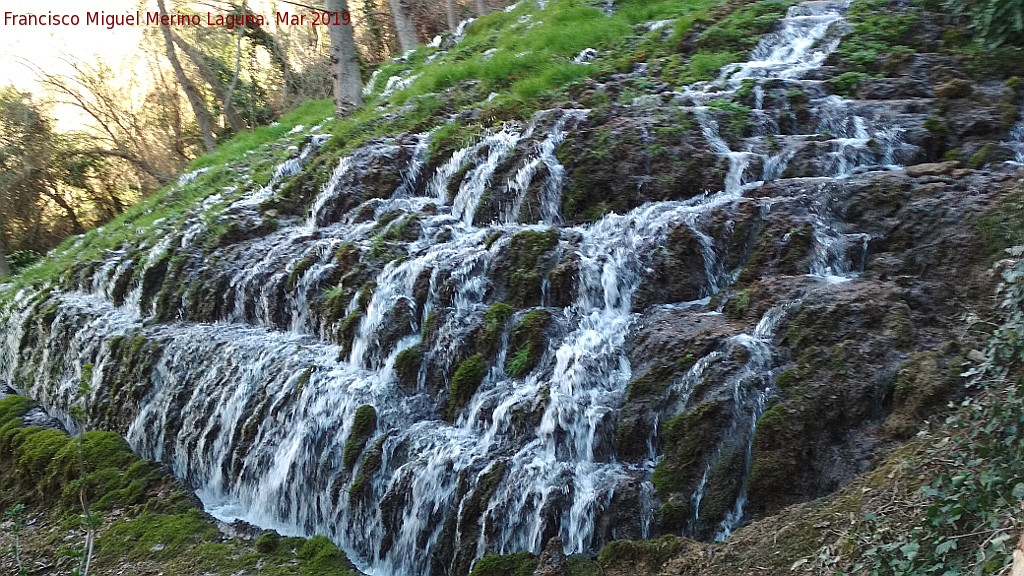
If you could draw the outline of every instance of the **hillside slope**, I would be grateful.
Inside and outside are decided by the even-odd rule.
[[[1020,80],[1010,76],[1020,51],[983,52],[934,6],[871,1],[775,2],[580,2],[523,2],[384,66],[367,84],[368,107],[349,118],[327,119],[327,103],[312,103],[274,127],[241,137],[120,220],[73,240],[0,291],[0,377],[76,430],[73,407],[82,403],[90,428],[117,432],[140,455],[163,463],[220,519],[238,518],[285,535],[327,535],[364,573],[390,575],[533,570],[537,553],[556,570],[561,552],[576,556],[572,569],[614,568],[626,554],[652,573],[690,570],[757,572],[765,527],[815,518],[805,502],[842,490],[832,506],[882,473],[866,474],[953,403],[971,395],[959,374],[976,362],[996,315],[989,264],[1022,241]],[[769,558],[776,572],[810,557],[828,531]],[[723,539],[744,557],[714,556],[710,565],[686,552]],[[795,568],[824,569],[812,558]]]

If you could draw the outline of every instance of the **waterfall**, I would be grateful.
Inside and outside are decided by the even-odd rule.
[[[729,164],[723,188],[683,201],[656,201],[586,224],[562,225],[561,206],[566,173],[555,150],[588,119],[588,110],[549,110],[493,130],[445,158],[429,158],[431,132],[372,140],[340,158],[302,217],[282,218],[273,231],[214,253],[218,260],[181,297],[182,309],[168,321],[152,322],[158,310],[146,297],[142,274],[173,254],[206,258],[194,245],[212,226],[196,211],[185,227],[148,247],[148,257],[134,262],[127,250],[112,251],[78,287],[61,293],[23,292],[4,312],[0,375],[58,414],[67,414],[86,363],[94,366],[92,401],[123,403],[122,414],[111,423],[142,456],[163,462],[196,491],[209,511],[223,520],[239,518],[285,534],[330,536],[369,575],[431,574],[433,555],[444,546],[459,548],[441,560],[473,562],[489,552],[541,551],[550,536],[560,536],[567,553],[593,552],[609,538],[600,527],[620,506],[637,510],[638,535],[650,535],[659,503],[650,480],[658,459],[657,423],[692,408],[691,395],[702,379],[720,370],[732,393],[729,437],[716,448],[691,499],[695,526],[718,453],[727,440],[743,445],[744,478],[727,516],[711,528],[715,538],[725,538],[744,522],[754,428],[775,388],[774,376],[780,362],[773,333],[792,306],[771,308],[750,333],[735,335],[701,358],[670,386],[676,400],[656,418],[644,463],[624,463],[615,458],[616,427],[634,371],[628,351],[642,313],[633,309],[653,258],[678,229],[693,237],[700,297],[680,309],[701,308],[737,279],[716,236],[715,214],[728,221],[742,202],[768,213],[772,200],[747,194],[769,180],[782,179],[801,156],[815,158],[805,194],[784,200],[804,206],[814,243],[804,272],[826,281],[847,281],[863,268],[863,259],[848,256],[858,248],[866,252],[867,236],[850,230],[829,208],[830,187],[820,181],[898,165],[908,151],[886,111],[820,93],[820,82],[803,79],[824,62],[848,27],[844,16],[849,0],[797,4],[742,64],[726,66],[715,81],[697,83],[676,94],[674,108],[693,115],[709,148]],[[539,279],[541,306],[517,311],[494,335],[494,360],[467,404],[449,419],[441,413],[452,373],[460,354],[496,299],[494,276],[518,233],[544,233],[553,227],[550,259],[579,267],[559,304],[549,276]],[[207,198],[220,217],[262,221],[258,208],[304,167],[327,139],[312,130],[300,149],[276,168],[267,185]],[[820,134],[789,134],[777,150],[768,144],[780,122],[764,110],[772,81],[805,88]],[[533,370],[516,378],[505,371],[514,327],[533,310],[548,314],[547,345]],[[111,339],[137,339],[148,347],[148,379],[130,394],[109,385],[120,359]],[[337,308],[343,320],[329,324],[315,308],[342,277],[365,272],[338,256],[347,249],[365,259],[382,259]],[[750,137],[730,132],[723,115],[748,113],[713,101],[735,98],[745,79],[754,81],[756,127]],[[375,407],[377,427],[365,448],[375,456],[346,464],[345,450],[356,412],[364,404]],[[360,177],[380,164],[393,167],[395,180],[387,198],[367,197]],[[424,358],[414,386],[398,382],[399,358],[416,350]],[[416,76],[390,77],[382,96],[409,85]],[[350,345],[329,344],[343,323],[349,331]],[[747,360],[729,369],[729,356],[740,350]],[[202,298],[214,303],[201,314],[191,309]],[[184,187],[202,175],[196,171],[178,181]],[[1024,123],[1013,138],[1024,140]]]
[[[1008,142],[1005,143],[1008,148],[1013,151],[1015,158],[1014,162],[1019,165],[1024,165],[1024,106],[1021,110],[1020,118],[1012,128],[1009,134]]]

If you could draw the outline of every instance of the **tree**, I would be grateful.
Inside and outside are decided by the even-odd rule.
[[[1018,45],[1024,44],[1024,0],[981,0],[975,4],[973,11],[973,26],[981,36],[988,48],[995,49],[1005,44]]]
[[[390,0],[391,9],[397,35],[402,53],[415,49],[418,43],[416,29],[412,19],[411,12],[410,0]]]
[[[60,102],[77,107],[94,122],[91,137],[76,144],[74,154],[100,159],[118,159],[131,165],[138,175],[150,178],[160,186],[174,180],[171,175],[181,168],[181,162],[175,162],[168,153],[177,150],[182,160],[187,160],[177,127],[165,125],[158,120],[168,113],[164,108],[175,105],[174,98],[166,98],[167,82],[155,82],[156,102],[150,98],[138,106],[124,95],[136,92],[135,84],[125,86],[118,83],[114,71],[107,65],[98,60],[94,64],[65,60],[74,73],[73,77],[51,74],[35,68],[37,81],[53,92]],[[153,80],[162,80],[159,74]]]
[[[233,85],[227,94],[207,61],[207,57],[196,48],[183,39],[179,34],[171,33],[174,42],[191,60],[199,74],[214,93],[214,97],[221,102],[225,115],[233,132],[237,133],[245,130],[245,123],[230,100],[234,90]],[[240,60],[240,45],[238,59]],[[237,82],[237,74],[234,81]]]
[[[10,275],[10,269],[7,260],[3,243],[2,233],[0,233],[0,278]]]
[[[476,0],[477,11],[478,15],[482,16],[489,13],[489,9],[486,0]]]
[[[178,81],[185,93],[196,117],[197,123],[201,132],[206,150],[210,152],[216,150],[216,143],[213,136],[212,125],[212,119],[201,94],[186,74],[176,54],[170,26],[161,25],[160,28],[164,38],[166,55],[172,66]],[[162,19],[167,14],[164,0],[157,0],[157,6]]]
[[[360,108],[363,104],[362,87],[358,53],[351,25],[343,25],[340,18],[332,18],[329,28],[334,101],[336,113],[342,115],[354,108]],[[348,11],[347,0],[326,0],[327,12],[340,14]]]
[[[448,25],[451,32],[455,32],[458,26],[458,22],[456,13],[454,0],[447,0],[446,2]]]
[[[81,167],[76,165],[67,139],[53,132],[50,120],[30,95],[10,88],[0,89],[0,210],[3,220],[0,232],[7,237],[2,240],[5,249],[41,248],[42,241],[35,232],[41,224],[47,211],[47,203],[51,203],[63,214],[73,233],[83,233],[85,229],[76,209],[65,195],[69,188],[64,184],[78,177],[76,173]],[[12,243],[10,237],[18,241]]]

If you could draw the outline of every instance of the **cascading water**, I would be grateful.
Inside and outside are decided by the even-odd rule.
[[[202,221],[152,247],[152,257],[138,265],[124,253],[110,254],[85,287],[56,296],[20,294],[6,321],[0,375],[51,408],[67,413],[85,364],[94,364],[93,401],[110,401],[104,382],[119,361],[111,338],[140,337],[155,344],[149,380],[126,409],[121,431],[140,454],[168,463],[221,518],[239,518],[289,534],[327,534],[365,571],[376,576],[432,573],[432,553],[447,545],[446,563],[471,562],[488,552],[540,551],[548,537],[560,535],[567,553],[591,552],[608,538],[598,527],[620,498],[631,498],[640,512],[641,535],[647,536],[657,505],[649,478],[658,458],[653,428],[647,461],[636,466],[618,461],[614,454],[616,420],[633,374],[627,343],[639,315],[633,308],[650,259],[674,229],[685,228],[697,240],[704,273],[698,304],[736,280],[715,243],[711,216],[742,201],[769,203],[744,196],[764,182],[786,177],[789,162],[808,149],[822,157],[820,177],[837,177],[899,163],[904,146],[882,115],[834,96],[810,97],[820,134],[788,134],[777,151],[767,144],[779,123],[764,112],[765,83],[783,81],[820,95],[820,82],[802,79],[825,60],[845,31],[845,1],[796,5],[744,64],[725,67],[717,81],[695,85],[675,95],[680,111],[693,113],[709,146],[730,164],[723,191],[680,202],[658,202],[557,231],[553,252],[578,262],[571,296],[561,309],[550,305],[548,278],[541,284],[552,339],[533,370],[518,378],[506,373],[511,327],[527,314],[519,311],[500,331],[494,363],[462,411],[444,424],[422,371],[411,388],[396,381],[398,357],[423,345],[424,365],[455,363],[457,346],[488,309],[491,273],[515,234],[559,224],[564,171],[554,151],[588,114],[583,109],[540,112],[528,126],[511,124],[452,154],[427,173],[430,134],[416,135],[412,145],[377,140],[342,158],[315,198],[307,216],[237,247],[230,262],[225,262],[216,323],[176,322],[148,323],[156,309],[132,289],[119,308],[111,302],[115,287],[136,266],[154,266],[169,251],[189,246],[202,233]],[[745,363],[726,372],[732,391],[731,440],[745,447],[745,472],[749,472],[754,425],[764,410],[778,360],[772,334],[789,308],[771,309],[750,334],[740,334],[697,361],[681,380],[673,414],[687,410],[690,394],[703,376],[725,365],[731,351],[744,351]],[[328,330],[309,309],[340,270],[336,255],[348,245],[368,253],[386,249],[385,236],[408,234],[406,255],[391,259],[343,309],[352,331],[350,348],[325,343]],[[807,202],[815,248],[806,272],[825,278],[854,275],[860,267],[849,262],[850,247],[868,237],[845,232],[827,208],[827,186],[794,201]],[[735,97],[746,80],[755,82],[757,128],[750,138],[724,138],[716,116],[721,100]],[[355,178],[374,162],[401,159],[401,167],[391,197],[368,200],[350,212],[339,208],[339,198],[360,194]],[[296,156],[279,166],[268,185],[225,204],[231,214],[253,213],[325,140],[314,133]],[[377,457],[346,466],[345,447],[358,408],[375,406],[377,430],[366,446]],[[57,306],[41,353],[21,353],[22,342],[33,332],[32,313],[47,301]],[[726,538],[745,518],[745,478],[727,515],[712,532]],[[492,223],[482,224],[481,201],[501,192]],[[691,499],[697,523],[713,459]],[[480,514],[461,524],[465,510],[481,505]],[[475,490],[487,483],[490,497],[481,504]],[[385,214],[417,214],[383,223]],[[411,77],[389,79],[392,90]],[[423,342],[428,328],[437,342]]]
[[[1009,138],[1005,145],[1015,154],[1015,158],[1014,162],[1019,165],[1024,165],[1024,108],[1023,106],[1020,118],[1010,131]]]

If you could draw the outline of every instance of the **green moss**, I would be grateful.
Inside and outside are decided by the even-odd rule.
[[[489,308],[485,315],[485,319],[488,326],[488,330],[494,333],[501,329],[516,311],[513,307],[501,302],[497,302]]]
[[[296,380],[295,389],[295,398],[301,397],[303,391],[305,387],[309,382],[314,368],[314,366],[309,366],[301,372]]]
[[[739,318],[745,315],[750,306],[751,298],[748,290],[743,290],[738,292],[725,303],[724,312],[729,316],[733,318]]]
[[[666,535],[656,540],[648,541],[636,541],[622,540],[610,542],[601,550],[597,558],[598,563],[603,567],[607,567],[622,563],[642,563],[651,569],[655,570],[671,558],[680,555],[694,545],[692,541],[673,535]]]
[[[509,247],[509,258],[511,262],[520,268],[530,268],[535,267],[540,256],[555,248],[558,243],[558,231],[552,228],[544,231],[527,230],[517,234],[511,239]]]
[[[386,216],[396,214],[393,212],[382,216],[381,221],[377,227],[385,231],[378,236],[383,241],[391,241],[389,242],[403,241],[410,242],[416,240],[419,234],[419,229],[417,226],[419,222],[419,214],[412,214],[407,216],[398,222],[389,224],[391,220],[384,222]]]
[[[496,554],[487,554],[473,566],[470,576],[532,576],[537,566],[537,557],[529,552],[516,552],[518,553],[500,555]]]
[[[991,261],[1003,257],[1005,249],[1018,245],[1024,244],[1024,201],[1024,188],[1019,186],[1004,198],[1000,205],[978,216],[975,220],[973,225],[978,234],[979,240],[982,248]]]
[[[927,352],[915,354],[902,365],[897,373],[892,394],[892,410],[883,425],[883,430],[889,435],[898,439],[907,439],[919,430],[923,421],[944,408],[962,381],[960,374],[963,370],[963,359],[955,354],[956,346],[951,343],[947,343]]]
[[[722,412],[721,406],[712,402],[705,402],[692,410],[680,414],[668,421],[664,429],[665,456],[655,469],[651,479],[660,497],[666,500],[671,494],[684,493],[688,496],[702,471],[707,457],[715,448],[718,442],[720,431],[718,427]]]
[[[512,268],[512,273],[509,275],[506,300],[511,304],[518,307],[525,307],[539,303],[542,278],[538,265],[539,258],[558,246],[558,232],[552,228],[545,231],[537,231],[529,230],[518,233],[510,241],[507,257],[507,265]]]
[[[455,421],[462,409],[467,405],[486,375],[487,369],[483,355],[477,354],[460,363],[452,377],[449,389],[449,396],[445,416],[448,421]]]
[[[547,340],[545,333],[551,321],[551,315],[547,310],[539,309],[527,314],[516,326],[509,341],[509,349],[513,352],[507,357],[504,369],[509,375],[516,378],[524,376],[536,367],[547,347]]]
[[[217,529],[202,512],[195,508],[179,514],[172,515],[147,512],[129,522],[116,522],[100,535],[96,544],[98,551],[109,557],[131,560],[152,559],[165,559],[179,553],[184,549],[205,540],[215,540],[218,536]]]
[[[930,117],[924,121],[923,127],[936,136],[944,139],[948,133],[948,128],[942,119],[934,117]]]
[[[796,462],[792,460],[786,448],[792,436],[790,417],[784,404],[778,404],[765,412],[757,422],[755,433],[755,445],[748,484],[748,492],[757,495],[767,503],[769,498],[785,492],[795,472]]]
[[[848,97],[852,97],[855,93],[862,79],[867,78],[867,74],[859,72],[846,72],[837,77],[830,80],[833,91],[837,94]]]
[[[17,448],[18,452],[17,465],[21,473],[32,479],[41,479],[52,462],[63,449],[70,444],[71,440],[66,433],[56,430],[46,430],[35,428],[27,428],[34,433],[27,434]]]
[[[362,452],[366,443],[376,430],[377,422],[377,415],[373,405],[362,405],[357,409],[353,418],[353,424],[348,438],[346,442],[343,457],[343,463],[346,470],[350,470],[355,464]]]
[[[800,383],[796,371],[792,369],[788,369],[781,374],[776,379],[776,385],[782,390],[787,390],[792,388]]]
[[[418,381],[418,377],[423,357],[422,346],[415,346],[404,350],[398,354],[395,361],[394,368],[399,378],[400,383],[407,389],[411,390],[416,388]]]
[[[0,399],[0,425],[6,424],[14,420],[19,419],[30,409],[35,405],[35,402],[28,398],[21,396],[14,395]]]
[[[627,391],[627,402],[633,402],[649,398],[653,395],[659,394],[665,390],[672,381],[670,374],[663,367],[657,364],[631,383]]]
[[[318,255],[314,254],[308,254],[294,266],[287,279],[286,286],[288,291],[293,291],[301,278],[319,259]]]
[[[317,535],[307,540],[297,555],[299,559],[303,561],[301,567],[301,574],[309,576],[352,576],[353,572],[349,571],[350,563],[344,553],[326,537]]]
[[[567,564],[568,576],[600,576],[604,573],[601,565],[593,559],[583,556],[572,556],[567,559]]]
[[[979,169],[991,161],[990,157],[992,156],[993,146],[990,144],[984,146],[971,156],[968,161],[968,166],[972,169]]]

